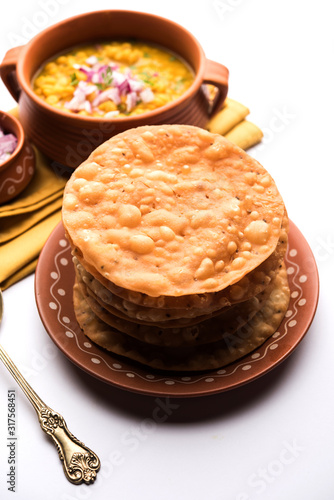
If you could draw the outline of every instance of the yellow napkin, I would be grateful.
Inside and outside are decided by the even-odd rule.
[[[208,124],[207,129],[211,132],[220,134],[243,149],[247,149],[255,145],[261,141],[263,134],[259,127],[245,119],[250,112],[246,106],[230,98],[227,98],[221,111],[220,111],[212,118]]]
[[[27,276],[35,271],[37,265],[38,259],[39,258],[36,258],[28,264],[20,269],[20,270],[14,273],[7,279],[2,282],[1,286],[2,290],[4,290]]]
[[[9,203],[0,206],[0,225],[1,223],[1,218],[31,212],[41,208],[62,195],[65,183],[65,179],[57,175],[52,169],[49,164],[49,160],[34,147],[36,158],[36,170],[32,180],[24,191],[19,196]]]
[[[28,213],[24,213],[16,215],[9,216],[2,219],[0,217],[0,245],[7,242],[17,237],[37,224],[57,210],[61,209],[62,203],[62,197],[63,189],[60,195],[53,201],[49,202],[44,206],[37,210],[34,210]],[[2,247],[0,246],[0,253]]]
[[[19,197],[7,204],[0,206],[0,288],[5,289],[23,278],[35,270],[39,254],[46,240],[61,218],[61,210],[63,190],[67,181],[52,170],[49,160],[34,147],[36,156],[36,171],[32,181]],[[260,129],[246,119],[250,110],[242,104],[228,97],[225,102],[223,108],[209,123],[207,128],[212,132],[219,133],[240,147],[246,149],[260,142],[263,135]],[[17,117],[18,113],[16,108],[10,112]]]
[[[230,98],[227,98],[224,103],[222,110],[217,113],[210,121],[207,128],[210,132],[219,134],[224,135],[231,130],[234,126],[242,121],[250,112],[248,108],[244,105]]]
[[[245,150],[257,144],[262,140],[263,134],[261,130],[257,126],[248,120],[244,120],[234,126],[230,131],[225,134],[225,138],[237,145],[241,148]]]
[[[1,264],[0,273],[0,278],[1,288],[5,290],[9,286],[32,272],[35,268],[37,258],[45,241],[61,219],[61,211],[58,210],[27,231],[0,247],[0,260]]]

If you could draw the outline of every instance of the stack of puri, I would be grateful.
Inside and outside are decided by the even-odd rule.
[[[221,136],[196,127],[184,125],[153,125],[128,130],[110,139],[100,146],[74,171],[65,188],[63,206],[63,225],[71,247],[76,277],[73,292],[74,311],[78,322],[85,335],[100,347],[117,355],[156,369],[179,371],[200,371],[220,368],[246,355],[264,343],[278,328],[287,310],[290,294],[284,260],[288,237],[288,219],[283,200],[270,174],[254,159]]]

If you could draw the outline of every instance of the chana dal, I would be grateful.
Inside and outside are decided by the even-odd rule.
[[[114,41],[109,43],[104,43],[76,48],[46,63],[35,77],[33,84],[33,88],[36,94],[47,103],[56,108],[80,115],[113,118],[139,114],[156,109],[180,97],[190,86],[194,79],[194,74],[190,67],[178,57],[165,49],[142,42],[134,42]]]

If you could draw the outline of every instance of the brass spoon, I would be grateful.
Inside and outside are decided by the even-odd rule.
[[[68,480],[75,484],[79,484],[83,482],[87,484],[94,482],[96,475],[100,468],[100,461],[97,455],[71,434],[66,425],[64,418],[58,413],[54,411],[43,402],[24,378],[0,344],[0,358],[32,404],[37,413],[42,430],[52,438],[58,450],[60,460],[62,461],[64,471]],[[3,315],[3,298],[1,288],[0,290],[0,323]]]

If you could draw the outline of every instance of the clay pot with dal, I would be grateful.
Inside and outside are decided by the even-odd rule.
[[[207,59],[201,46],[194,36],[181,26],[169,20],[150,14],[130,11],[112,10],[105,10],[79,15],[60,22],[42,31],[24,46],[13,48],[7,52],[0,66],[0,76],[19,106],[19,117],[24,129],[33,143],[52,160],[74,169],[100,144],[112,136],[130,128],[151,124],[186,124],[205,127],[210,118],[220,109],[226,97],[228,88],[228,69],[221,64]],[[32,84],[35,75],[45,62],[76,46],[88,43],[96,43],[102,40],[116,40],[119,39],[137,39],[161,46],[178,55],[190,65],[194,73],[194,80],[183,95],[159,108],[136,115],[110,118],[72,114],[52,106],[44,101],[34,92]],[[212,103],[203,84],[212,84],[216,89],[216,95]]]

